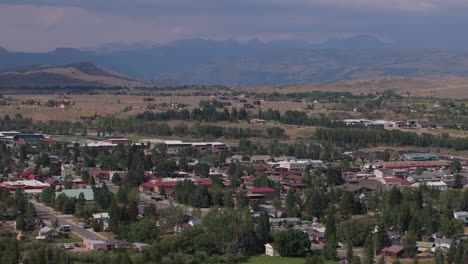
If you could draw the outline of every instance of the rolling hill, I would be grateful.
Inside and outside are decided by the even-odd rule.
[[[0,87],[4,88],[21,87],[46,87],[59,86],[63,87],[70,86],[97,86],[101,87],[118,86],[129,87],[140,86],[144,86],[145,84],[133,78],[114,72],[103,67],[90,62],[74,62],[64,64],[31,66],[22,68],[0,71]]]

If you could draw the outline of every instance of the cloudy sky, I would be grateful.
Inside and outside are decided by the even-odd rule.
[[[454,48],[462,48],[468,45],[468,0],[462,0],[0,0],[0,46],[16,51],[47,51],[59,47],[90,47],[112,42],[135,43],[139,42],[160,43],[189,38],[224,39],[232,38],[242,41],[255,38],[265,41],[291,39],[297,39],[320,43],[330,37],[344,38],[363,34],[372,35],[386,42],[401,42],[423,47]]]

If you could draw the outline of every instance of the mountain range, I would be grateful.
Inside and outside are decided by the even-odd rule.
[[[214,40],[192,39],[175,41],[162,45],[124,45],[116,43],[90,49],[82,50],[70,48],[58,48],[51,52],[39,53],[11,52],[0,48],[0,71],[10,71],[33,65],[56,64],[61,65],[72,62],[85,61],[102,66],[129,76],[147,84],[160,85],[177,85],[190,84],[201,85],[254,86],[333,82],[374,78],[388,76],[411,77],[421,77],[447,75],[462,77],[468,76],[468,53],[461,51],[426,50],[410,48],[403,49],[399,43],[386,43],[369,36],[359,36],[346,39],[331,39],[321,44],[313,44],[302,41],[284,41],[262,42],[256,39],[243,43],[232,40],[218,41]]]

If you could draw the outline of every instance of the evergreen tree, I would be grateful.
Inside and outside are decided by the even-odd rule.
[[[334,208],[330,208],[328,211],[326,222],[326,229],[324,238],[325,242],[324,249],[324,257],[327,259],[336,259],[337,255],[336,249],[337,245],[336,228],[334,212]]]
[[[373,234],[370,232],[366,238],[364,246],[364,257],[363,264],[373,264],[374,262],[374,243]]]

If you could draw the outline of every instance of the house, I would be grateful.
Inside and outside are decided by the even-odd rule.
[[[276,257],[280,256],[279,252],[277,251],[276,246],[274,243],[268,243],[264,245],[265,247],[265,255],[267,256],[271,256]]]
[[[336,186],[335,188],[346,190],[354,193],[355,194],[359,194],[373,192],[377,190],[379,183],[378,181],[374,180],[362,180],[360,181],[354,182],[350,182],[340,185]]]
[[[434,245],[435,246],[432,250],[434,251],[439,248],[450,249],[451,245],[453,244],[453,240],[451,239],[437,238],[436,240],[435,238]]]
[[[464,211],[460,211],[458,212],[454,212],[453,215],[454,213],[454,218],[459,220],[463,221],[466,226],[468,223],[468,212]]]
[[[416,244],[416,246],[418,250],[418,252],[426,252],[431,251],[432,246],[433,248],[434,243],[432,242],[417,241]]]
[[[301,220],[298,218],[294,217],[290,217],[288,218],[269,218],[269,222],[271,226],[293,226],[301,223]]]
[[[107,246],[107,250],[110,250],[118,248],[132,248],[133,246],[132,244],[126,241],[122,240],[112,239],[114,240],[109,240],[105,241],[105,242]]]
[[[43,227],[43,223],[39,218],[35,217],[28,217],[26,218],[25,219],[25,231],[34,231],[38,229]],[[17,229],[16,224],[16,220],[14,223],[15,229]]]
[[[325,232],[311,231],[307,232],[307,233],[309,237],[309,241],[311,242],[315,242],[320,243],[323,241],[325,234]]]
[[[401,256],[403,252],[403,247],[400,245],[392,245],[394,246],[387,247],[382,249],[381,251],[384,256],[394,257],[397,258],[401,257]]]
[[[427,185],[428,187],[433,188],[439,190],[446,190],[448,189],[448,185],[444,182],[442,181],[438,181],[436,182],[432,182],[420,183],[416,183],[411,185],[412,187],[416,187],[416,188],[423,184]]]
[[[152,246],[150,245],[145,243],[135,242],[133,244],[133,248],[139,251],[140,252],[141,252],[150,247]]]
[[[393,177],[388,177],[390,178],[382,178],[378,181],[385,186],[400,186],[409,184],[409,183],[406,179],[402,179]]]
[[[264,195],[265,199],[265,201],[271,201],[276,197],[277,197],[279,193],[278,190],[272,188],[264,187],[260,187],[258,188],[252,188],[247,190],[249,194],[253,194],[257,195],[259,194]]]
[[[270,155],[253,155],[250,160],[251,160],[252,163],[267,163],[269,161],[273,160],[272,156]]]
[[[446,190],[448,189],[448,185],[444,182],[442,181],[439,181],[435,182],[428,182],[425,184],[429,187],[439,190]]]
[[[46,238],[58,237],[59,236],[59,232],[56,231],[56,230],[46,226],[39,230],[38,235],[38,236]]]
[[[88,202],[93,202],[94,200],[94,191],[91,189],[66,189],[56,193],[56,197],[60,196],[58,195],[64,194],[69,198],[74,198],[78,199],[81,193],[83,193],[85,201]]]
[[[379,168],[374,170],[374,174],[376,178],[391,177],[393,176],[393,170],[389,169],[381,168]]]
[[[109,249],[107,248],[107,244],[106,242],[101,240],[83,239],[83,247],[87,249],[88,250],[103,251]]]
[[[260,119],[251,119],[250,122],[252,124],[266,124],[266,120]]]

